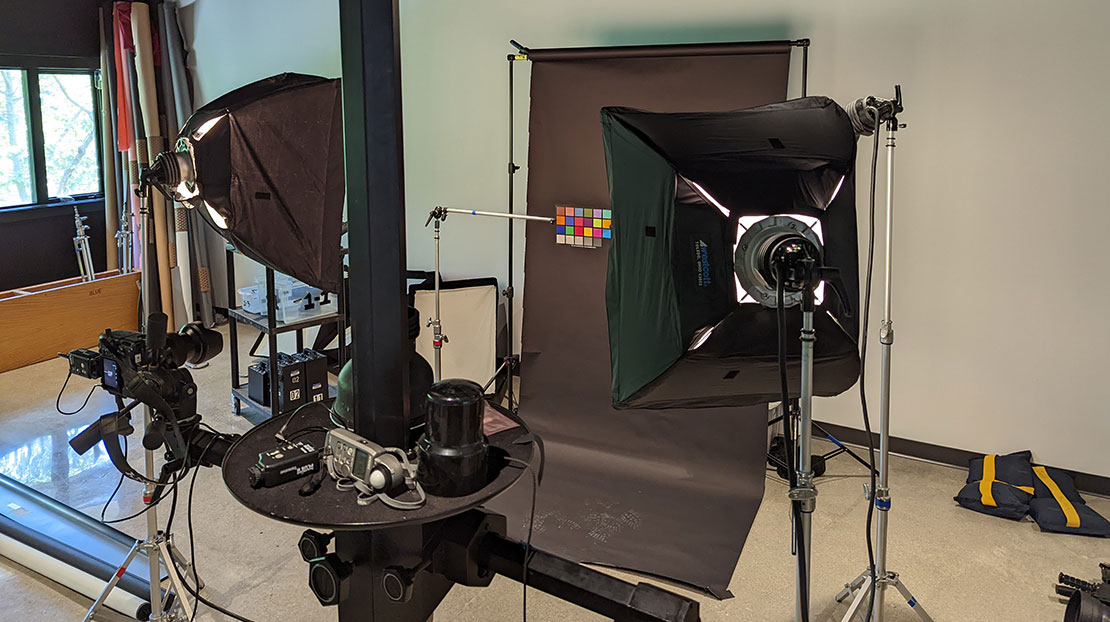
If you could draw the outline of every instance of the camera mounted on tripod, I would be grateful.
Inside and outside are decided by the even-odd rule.
[[[138,481],[148,480],[127,464],[119,439],[132,433],[134,429],[130,422],[130,411],[141,404],[151,408],[151,415],[143,436],[143,446],[151,451],[165,446],[168,460],[163,469],[161,483],[171,473],[184,467],[190,456],[206,466],[218,465],[230,443],[226,438],[198,428],[201,418],[197,411],[197,388],[185,364],[200,364],[216,356],[222,349],[222,336],[198,322],[187,324],[177,333],[166,333],[167,315],[153,312],[148,319],[146,332],[106,330],[100,337],[97,350],[79,349],[64,355],[70,362],[70,373],[99,381],[102,388],[116,398],[118,410],[103,416],[72,439],[69,444],[80,455],[102,441],[111,459],[121,473]],[[125,406],[124,399],[134,400]]]

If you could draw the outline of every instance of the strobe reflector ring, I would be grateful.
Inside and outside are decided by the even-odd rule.
[[[813,244],[819,251],[823,248],[819,236],[811,227],[793,217],[778,215],[765,218],[755,223],[742,234],[735,249],[734,262],[734,271],[743,290],[762,305],[775,309],[778,305],[776,285],[768,279],[765,270],[770,254],[778,244],[788,238],[801,236]],[[802,302],[802,292],[789,291],[785,293],[785,303],[788,308]]]

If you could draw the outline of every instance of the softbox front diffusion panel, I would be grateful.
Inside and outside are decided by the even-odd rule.
[[[575,560],[631,569],[685,583],[724,598],[747,534],[764,495],[767,409],[764,405],[735,408],[618,409],[613,407],[606,300],[606,276],[611,240],[603,239],[597,248],[582,248],[559,242],[551,224],[530,222],[526,225],[525,274],[520,414],[544,440],[547,462],[536,505],[534,545]],[[527,175],[528,214],[555,218],[558,206],[610,209],[601,115],[602,107],[621,106],[668,112],[741,109],[786,99],[791,47],[789,42],[584,49],[531,50],[531,97]],[[515,486],[490,504],[510,517],[510,536],[527,537],[531,502],[529,486]]]
[[[330,292],[341,292],[341,225],[345,189],[344,180],[342,118],[340,80],[297,74],[282,74],[243,86],[205,105],[192,116],[181,131],[177,149],[191,152],[195,170],[195,186],[186,190],[193,197],[187,199],[217,231],[246,256],[273,269]]]
[[[744,292],[734,272],[734,255],[746,231],[770,215],[809,219],[822,239],[824,265],[840,269],[848,300],[858,297],[853,170],[856,138],[846,112],[826,97],[809,97],[743,110],[726,112],[660,113],[613,107],[602,110],[613,219],[607,283],[607,305],[614,405],[624,408],[739,406],[780,400],[781,386],[778,372],[776,311]],[[818,396],[835,396],[854,385],[859,373],[855,318],[827,288],[814,316],[816,330],[814,388]],[[799,392],[800,310],[796,305],[787,311],[788,376],[794,396]]]

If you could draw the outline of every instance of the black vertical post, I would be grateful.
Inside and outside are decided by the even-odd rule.
[[[279,390],[279,381],[280,373],[278,363],[279,354],[278,350],[276,310],[275,279],[275,271],[267,266],[265,270],[265,283],[267,306],[267,313],[266,317],[267,329],[268,365],[269,373],[270,411],[271,417],[277,416],[283,413],[283,405],[284,397]]]
[[[514,378],[516,365],[514,329],[515,300],[514,281],[514,228],[516,223],[514,219],[508,218],[508,239],[507,286],[505,292],[508,307],[506,315],[507,322],[506,367],[507,383],[506,387],[507,407],[512,413],[517,411],[514,401]],[[508,60],[508,214],[514,214],[514,183],[515,175],[519,168],[515,163],[514,150],[514,62],[517,56],[510,54]]]
[[[386,446],[407,447],[408,428],[408,386],[407,299],[405,295],[405,220],[398,0],[339,0],[342,61],[346,174],[350,259],[348,306],[352,325],[355,386],[354,426],[357,433]],[[412,599],[404,603],[389,600],[383,590],[383,570],[390,566],[414,567],[419,561],[427,537],[421,525],[376,531],[336,533],[336,552],[353,566],[345,596],[339,605],[339,622],[424,622],[450,588],[451,583],[441,576],[421,572],[415,579]]]
[[[347,193],[350,258],[350,301],[355,382],[354,431],[384,446],[407,447],[407,373],[405,273],[405,223],[400,58],[397,0],[340,0],[340,14]]]
[[[230,315],[230,310],[236,306],[236,296],[234,258],[234,253],[228,246],[225,253],[226,265],[228,300],[228,324],[231,365],[232,387],[238,389],[242,384],[239,373],[238,338],[236,319]],[[236,417],[241,414],[239,397],[233,396]]]
[[[802,61],[802,83],[801,96],[806,98],[808,89],[808,61],[810,41],[809,39],[802,39],[798,41],[803,50]]]

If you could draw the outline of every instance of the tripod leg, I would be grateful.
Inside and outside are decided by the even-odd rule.
[[[165,563],[168,575],[175,594],[177,595],[176,602],[183,610],[187,619],[193,618],[193,609],[188,597],[188,592],[185,591],[182,580],[165,540],[158,541],[158,551]]]
[[[852,622],[856,617],[866,614],[861,608],[867,599],[872,586],[870,576],[865,575],[861,575],[862,582],[859,586],[859,590],[844,616],[841,622]],[[859,579],[853,582],[854,585]]]
[[[933,622],[932,618],[925,610],[899,578],[895,578],[894,585],[905,599],[907,603],[918,615],[924,622]]]
[[[845,586],[835,597],[836,602],[842,602],[852,594],[856,590],[860,588],[867,579],[869,579],[869,573],[865,571],[850,583],[845,585]]]
[[[191,562],[187,561],[182,553],[171,540],[168,541],[169,550],[173,558],[173,561],[179,569],[182,577],[187,578],[193,575],[193,567]],[[198,591],[206,587],[204,582],[197,574],[196,579],[197,586],[195,586]]]
[[[92,605],[83,620],[83,622],[89,622],[95,614],[100,608],[125,572],[128,566],[137,554],[143,541],[136,541],[123,562],[116,570],[106,585],[104,589]]]

